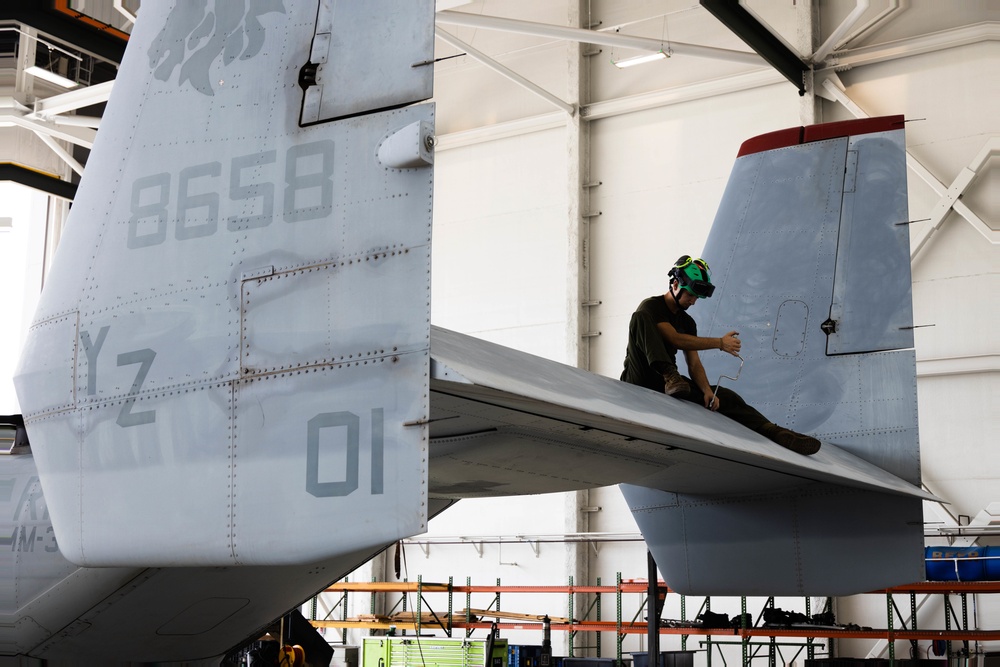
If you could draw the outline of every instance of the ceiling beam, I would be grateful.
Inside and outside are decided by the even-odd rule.
[[[696,45],[668,40],[660,40],[585,29],[553,25],[499,17],[473,14],[448,10],[436,12],[436,22],[440,24],[455,25],[506,32],[613,47],[628,48],[653,52],[669,50],[670,54],[723,60],[756,66],[761,66],[765,64],[757,54],[741,51]]]
[[[45,117],[61,114],[85,107],[107,102],[114,84],[114,80],[54,95],[43,99],[39,99],[34,102],[34,114]]]
[[[802,59],[789,48],[735,0],[700,0],[701,5],[741,39],[795,86],[801,95],[805,94],[805,74],[809,69]]]
[[[518,84],[562,110],[571,116],[575,115],[577,109],[572,105],[567,103],[556,96],[530,81],[451,34],[439,28],[435,28],[436,37],[456,48],[463,51],[469,56],[501,75]]]
[[[62,125],[31,117],[18,110],[0,109],[0,125],[21,127],[34,132],[40,132],[52,137],[78,145],[88,149],[92,149],[97,130],[87,127],[68,125]]]
[[[0,163],[0,181],[11,181],[35,189],[39,190],[54,196],[72,201],[76,197],[77,185],[59,179],[13,163]]]

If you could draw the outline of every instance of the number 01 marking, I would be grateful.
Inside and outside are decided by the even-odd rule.
[[[352,493],[359,488],[359,458],[360,454],[359,435],[360,418],[352,412],[343,411],[319,414],[308,421],[307,432],[306,487],[307,492],[316,497],[343,497]],[[344,480],[323,482],[319,481],[319,465],[320,431],[326,428],[346,428],[346,472]],[[371,414],[371,495],[379,495],[383,493],[384,483],[384,421],[382,408],[373,408]]]

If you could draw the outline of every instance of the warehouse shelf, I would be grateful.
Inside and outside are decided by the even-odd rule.
[[[573,639],[577,633],[596,633],[596,649],[600,658],[600,633],[616,633],[617,639],[616,656],[622,658],[622,641],[627,635],[648,633],[646,622],[636,622],[643,610],[644,600],[630,621],[622,617],[622,594],[647,594],[647,580],[622,580],[620,574],[613,585],[574,585],[571,577],[568,585],[520,586],[488,585],[412,582],[337,582],[324,592],[342,594],[342,614],[346,615],[348,593],[371,593],[373,616],[376,593],[411,593],[416,595],[417,612],[406,611],[406,596],[402,598],[403,610],[399,615],[360,619],[317,619],[312,622],[318,627],[406,632],[444,631],[449,637],[455,631],[463,631],[467,636],[476,630],[496,631],[511,630],[543,632],[544,616],[500,611],[500,594],[556,593],[568,595],[568,618],[548,618],[551,631],[570,633],[569,656],[574,654]],[[744,649],[744,665],[748,664],[748,651],[753,646],[777,647],[776,638],[799,638],[807,641],[802,644],[790,644],[807,650],[809,659],[825,646],[812,642],[816,639],[880,639],[889,641],[889,659],[894,662],[894,641],[946,641],[951,654],[951,642],[966,642],[1000,640],[1000,630],[968,630],[966,607],[968,594],[1000,593],[1000,582],[921,582],[868,593],[887,597],[887,627],[879,629],[798,625],[792,626],[725,628],[691,627],[685,617],[685,596],[681,596],[681,624],[661,627],[658,632],[663,636],[680,635],[685,649],[688,637],[706,637],[700,644],[708,648],[710,665],[713,645],[742,644]],[[918,629],[912,620],[908,626],[896,604],[894,596],[909,595],[913,613],[917,593],[944,595],[945,629]],[[579,593],[595,594],[595,601],[583,615],[585,619],[595,610],[597,620],[574,620],[574,596]],[[448,594],[447,613],[435,614],[424,595],[429,593]],[[601,597],[605,595],[614,595],[616,600],[615,620],[601,620]],[[471,595],[486,593],[496,596],[488,609],[471,609]],[[456,611],[453,607],[453,595],[466,595],[466,608]],[[952,594],[961,599],[961,619],[951,603]],[[711,598],[704,598],[705,602],[698,613],[709,608]],[[663,582],[659,582],[659,590],[672,593]],[[746,598],[742,598],[742,610],[746,612]],[[770,642],[754,643],[754,639],[766,639]],[[806,599],[807,616],[810,602]],[[771,597],[766,604],[774,605]]]

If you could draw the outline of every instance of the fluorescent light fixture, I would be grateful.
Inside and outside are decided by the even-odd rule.
[[[28,67],[23,71],[33,76],[45,80],[62,87],[69,89],[77,87],[79,83],[36,65],[32,66]]]
[[[625,68],[658,60],[664,59],[670,56],[661,49],[660,51],[653,53],[649,53],[623,59],[616,61],[612,59],[612,64],[619,68]]]

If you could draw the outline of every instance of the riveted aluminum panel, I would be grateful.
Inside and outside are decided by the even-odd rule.
[[[847,176],[838,244],[833,299],[829,317],[836,323],[836,330],[828,336],[828,354],[848,354],[913,347],[911,282],[904,136],[902,130],[851,136],[848,155]]]
[[[434,3],[429,0],[409,0],[403,3],[392,0],[366,0],[362,2],[336,2],[332,0],[319,0],[309,61],[312,70],[299,79],[303,86],[301,124],[307,125],[404,105],[428,99],[432,96],[434,45]],[[364,35],[364,40],[357,40],[359,34]],[[348,87],[351,95],[343,94]]]
[[[74,311],[64,313],[33,323],[29,329],[16,373],[19,383],[19,396],[24,414],[29,418],[69,409],[73,406],[75,399],[75,380],[78,327],[78,313]]]
[[[386,410],[416,401],[422,408],[406,410],[409,420],[427,419],[432,168],[388,168],[377,161],[378,146],[405,126],[434,127],[433,105],[412,106],[301,128],[298,72],[310,58],[318,4],[308,2],[216,3],[158,3],[145,8],[132,37],[88,165],[91,176],[83,181],[40,303],[17,382],[38,467],[58,536],[71,560],[90,565],[232,565],[329,558],[358,546],[328,540],[305,555],[286,547],[298,537],[281,519],[286,482],[258,479],[253,492],[271,500],[256,514],[233,518],[233,479],[240,461],[252,469],[254,457],[234,458],[233,428],[243,418],[232,399],[238,383],[273,368],[335,366],[332,352],[384,354],[385,365],[369,379],[342,383],[327,374],[324,387],[311,386],[308,400],[270,412],[268,427],[290,432],[308,425],[287,421],[311,404],[331,405],[369,382],[384,391]],[[270,526],[268,539],[235,557],[232,536]],[[266,383],[272,394],[255,396],[266,403],[294,394],[297,382],[274,377]],[[357,87],[338,84],[338,100],[362,96],[368,83],[359,79]],[[404,444],[419,453],[424,426],[405,430]],[[369,36],[344,29],[342,48],[351,51]],[[407,352],[417,367],[389,361],[390,352]],[[422,493],[422,487],[399,485],[385,493]],[[409,496],[403,504],[419,508],[424,497]],[[398,5],[398,20],[406,24],[409,6]],[[240,361],[244,349],[255,359],[245,370]],[[407,531],[422,525],[418,520],[404,522]]]
[[[867,257],[883,254],[887,257],[909,257],[904,227],[889,223],[899,214],[897,190],[905,185],[901,130],[821,141],[744,156],[737,159],[704,252],[717,286],[716,294],[690,310],[703,336],[718,336],[734,329],[741,333],[745,363],[739,382],[724,381],[772,421],[849,448],[851,452],[911,481],[919,478],[913,462],[917,460],[915,378],[911,355],[829,355],[824,321],[836,318],[835,275],[873,278]],[[879,310],[896,312],[887,316],[895,322],[909,310],[909,268],[887,258],[883,283],[892,283],[893,303],[884,302],[877,289],[857,290],[851,300],[856,313]],[[735,362],[726,355],[706,352],[700,356],[713,383],[723,372],[732,376]],[[850,208],[875,217],[887,224],[854,224],[844,231],[841,210]],[[870,176],[848,180],[855,192],[844,194],[845,170],[856,152],[859,172]],[[860,191],[868,192],[870,206],[851,199]],[[841,271],[840,266],[856,266],[857,271]],[[873,203],[884,190],[885,203]],[[879,322],[882,315],[872,315],[868,323]]]
[[[772,421],[820,439],[824,445],[810,460],[837,451],[857,457],[916,486],[920,481],[914,356],[911,350],[877,351],[906,344],[910,301],[908,245],[905,222],[905,165],[901,129],[819,141],[747,154],[737,160],[703,254],[714,270],[715,296],[691,309],[702,336],[719,336],[735,329],[742,334],[745,364],[738,382],[724,382]],[[920,579],[921,505],[916,499],[820,483],[761,492],[666,493],[634,486],[621,487],[669,585],[681,591],[702,594],[805,594],[842,595]],[[733,358],[708,350],[700,355],[710,380],[736,370]],[[867,565],[859,572],[851,562],[864,551]],[[818,135],[834,130],[820,125]]]
[[[680,593],[703,595],[805,595],[842,596],[918,581],[923,577],[921,500],[825,484],[811,484],[799,487],[743,496],[723,496],[674,494],[631,485],[620,486],[657,565],[669,586]],[[858,567],[858,554],[864,554],[864,567]]]
[[[31,455],[4,456],[0,476],[0,613],[8,619],[15,618],[18,612],[51,587],[53,581],[66,576],[76,569],[59,552],[46,504]],[[0,646],[6,647],[11,638],[4,636],[4,626],[10,628],[7,621],[0,629]]]
[[[32,443],[32,457],[35,467],[44,466],[49,476],[44,482],[45,502],[62,554],[80,551],[82,527],[77,519],[81,516],[80,501],[81,496],[79,420],[73,412],[60,412],[38,417],[31,421],[32,427],[29,433]],[[59,447],[37,447],[35,441],[60,443]],[[64,508],[65,512],[53,512],[52,507]]]
[[[243,315],[241,364],[244,375],[273,372],[305,366],[332,363],[351,363],[356,360],[383,358],[426,347],[424,313],[427,302],[414,299],[414,291],[399,286],[426,284],[429,259],[426,247],[392,249],[385,247],[337,261],[244,281],[242,299]]]
[[[234,427],[234,559],[236,563],[272,564],[310,562],[328,554],[381,545],[426,530],[427,456],[426,394],[411,390],[425,379],[428,355],[425,350],[407,354],[384,356],[260,376],[237,385]],[[275,517],[275,496],[263,490],[274,489],[284,504],[295,509]],[[282,523],[281,531],[275,530],[274,521]]]
[[[140,425],[123,427],[118,424],[125,397],[86,409],[85,428],[81,438],[81,496],[82,536],[79,552],[60,542],[68,558],[80,564],[121,565],[148,563],[162,566],[232,564],[232,466],[233,448],[230,422],[232,390],[228,382],[145,393],[134,402],[132,414],[148,415],[153,419]]]

